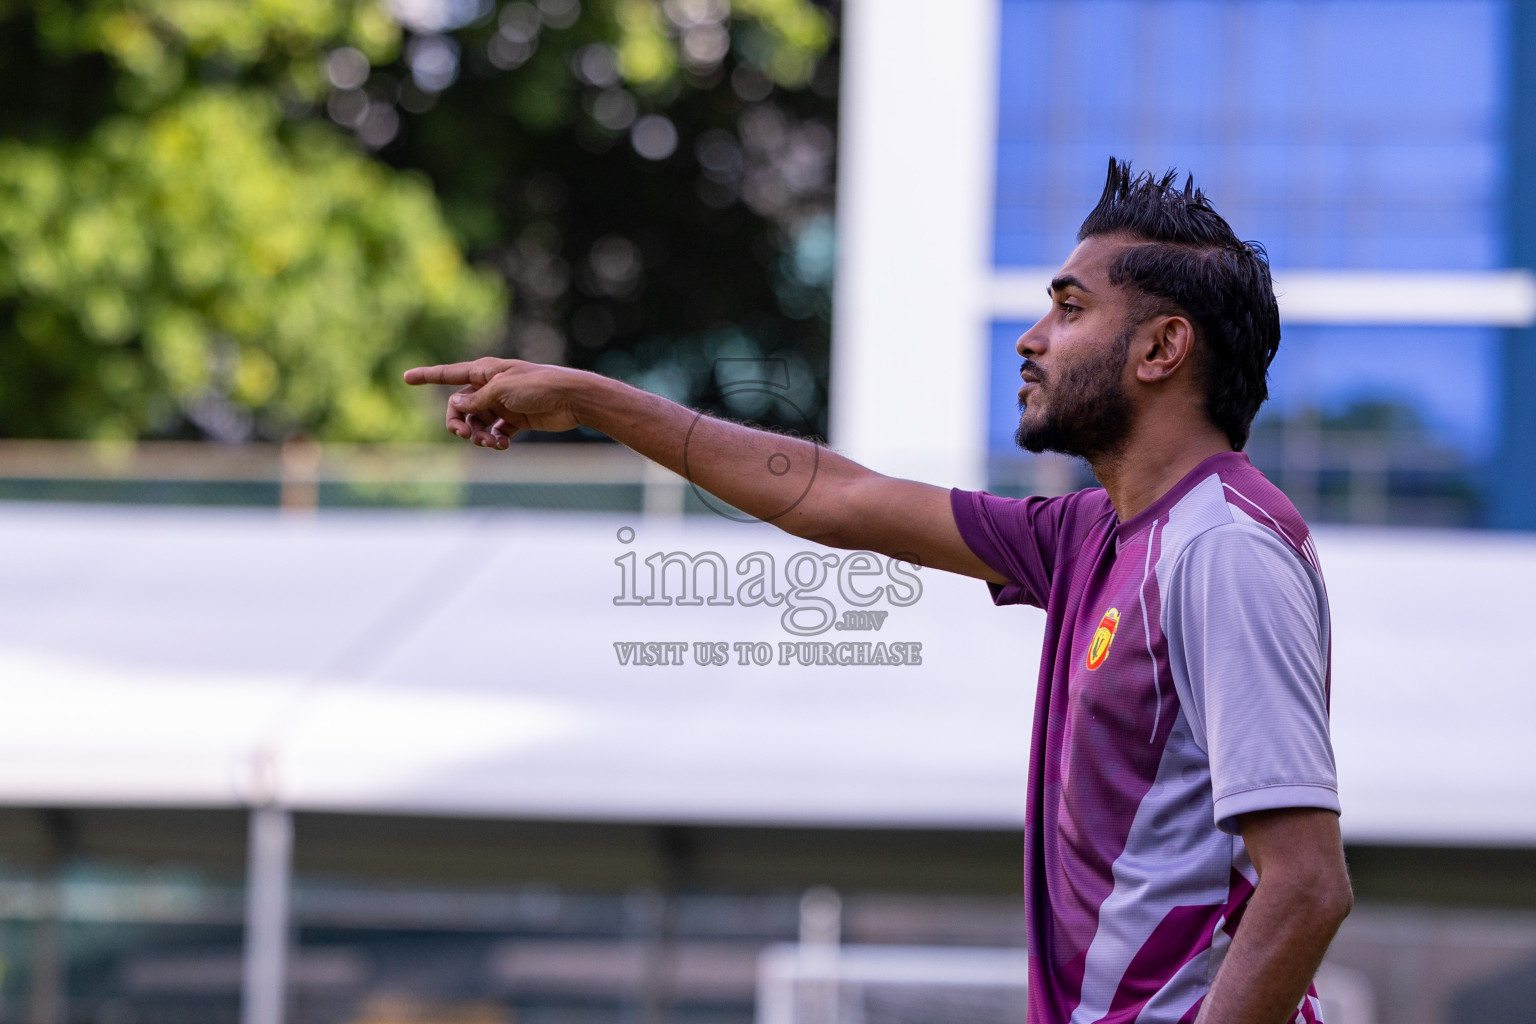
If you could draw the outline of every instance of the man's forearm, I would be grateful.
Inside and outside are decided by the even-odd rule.
[[[1239,927],[1195,1024],[1282,1024],[1292,1019],[1351,903],[1347,890],[1340,892],[1290,885],[1277,878],[1259,883],[1247,907]]]
[[[587,373],[574,388],[569,400],[579,422],[599,431],[678,474],[732,506],[799,536],[836,545],[840,539],[838,526],[848,515],[839,506],[839,487],[857,477],[874,477],[878,474],[811,441],[717,419],[617,381]]]

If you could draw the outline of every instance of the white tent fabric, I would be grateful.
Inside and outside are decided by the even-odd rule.
[[[270,802],[297,809],[655,821],[1013,827],[1022,823],[1032,702],[1044,615],[1031,609],[993,609],[981,584],[924,569],[917,595],[879,561],[856,562],[764,527],[719,519],[524,513],[327,513],[307,519],[244,511],[7,505],[0,513],[0,803],[74,805],[237,806]],[[1529,753],[1536,713],[1536,671],[1517,653],[1523,581],[1536,574],[1536,538],[1488,534],[1323,530],[1317,538],[1335,609],[1334,723],[1348,838],[1362,842],[1536,843],[1536,759]],[[795,637],[783,625],[784,606],[616,605],[629,592],[650,593],[648,555],[720,554],[737,591],[750,552],[771,555],[780,586],[796,552],[814,551],[835,561],[818,592],[842,613],[853,607],[837,580],[887,614],[878,629]],[[780,665],[781,643],[921,643],[921,665]],[[685,643],[684,665],[622,665],[616,643]],[[726,643],[728,665],[696,665],[693,643]],[[769,644],[770,665],[739,664],[738,642]],[[632,552],[637,575],[626,591],[624,557]],[[675,564],[663,596],[681,596]]]

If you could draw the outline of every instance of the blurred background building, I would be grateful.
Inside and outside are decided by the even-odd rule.
[[[1529,528],[1533,523],[1527,480],[1532,457],[1523,410],[1525,335],[1533,310],[1527,219],[1529,120],[1523,6],[1509,3],[1021,3],[987,11],[985,25],[944,37],[967,58],[935,53],[944,66],[965,69],[946,79],[946,100],[969,111],[943,121],[944,146],[911,145],[902,156],[969,187],[923,203],[944,209],[911,243],[936,242],[959,271],[939,299],[910,289],[882,321],[871,312],[871,340],[925,304],[952,334],[984,321],[986,365],[945,380],[948,393],[985,406],[985,443],[973,422],[955,423],[934,455],[987,462],[977,473],[999,489],[1035,489],[1042,466],[1014,448],[1017,335],[1044,310],[1044,287],[1101,189],[1106,153],[1130,159],[1141,169],[1191,171],[1242,237],[1260,240],[1271,255],[1285,324],[1284,343],[1272,371],[1271,399],[1256,426],[1250,453],[1314,521]],[[883,281],[928,254],[883,241],[869,245],[862,278],[844,282],[859,314]],[[847,125],[851,173],[898,158],[901,126],[884,130]],[[862,393],[857,383],[835,414],[863,422],[889,380]],[[896,189],[863,208],[855,196],[854,224],[875,223]],[[923,32],[888,26],[876,30],[911,46]],[[1080,484],[1080,472],[1051,485]],[[854,352],[865,336],[854,324]]]
[[[1335,606],[1335,726],[1358,903],[1320,980],[1333,1024],[1525,1021],[1536,1002],[1536,679],[1517,651],[1524,582],[1536,568],[1536,347],[1536,6],[1524,0],[849,0],[327,0],[298,6],[164,0],[0,3],[0,986],[0,1024],[642,1022],[1021,1021],[1023,787],[1040,623],[961,581],[842,561],[850,576],[887,573],[877,641],[923,644],[921,666],[802,666],[779,645],[849,638],[794,630],[778,609],[705,602],[759,554],[782,573],[807,546],[746,523],[596,436],[526,437],[508,454],[462,449],[441,436],[440,398],[398,385],[404,367],[492,352],[591,368],[718,413],[819,436],[881,470],[1005,493],[1056,493],[1092,482],[1078,463],[1015,451],[1016,336],[1043,310],[1043,288],[1099,192],[1108,156],[1190,171],[1241,235],[1266,244],[1280,291],[1285,337],[1249,452],[1316,524]],[[790,602],[859,612],[836,570]],[[635,642],[681,644],[682,665],[637,665]]]
[[[1531,457],[1519,413],[1504,398],[1506,382],[1523,391],[1512,328],[1529,323],[1529,280],[1500,272],[1524,265],[1525,168],[1518,157],[1529,101],[1517,85],[1516,12],[1510,4],[1227,4],[1203,9],[1131,4],[1105,16],[1094,59],[1080,59],[1052,44],[1095,7],[1017,3],[1003,6],[995,263],[1000,273],[1048,263],[1074,233],[1073,211],[1094,201],[1091,167],[1103,151],[1134,154],[1142,166],[1195,168],[1229,220],[1268,249],[1289,314],[1283,353],[1273,368],[1272,399],[1254,437],[1252,454],[1313,519],[1422,525],[1532,525],[1528,499],[1516,489]],[[992,453],[1007,458],[1009,404],[994,400]],[[1332,279],[1341,285],[1334,300],[1299,307]],[[998,322],[999,350],[1018,324]],[[1480,282],[1510,290],[1509,298],[1477,291]]]

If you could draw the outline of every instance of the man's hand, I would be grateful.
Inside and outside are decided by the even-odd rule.
[[[588,377],[583,371],[516,360],[486,357],[472,362],[413,368],[405,373],[405,382],[414,385],[428,384],[461,385],[461,389],[449,399],[445,424],[449,431],[482,447],[505,449],[516,432],[526,429],[557,432],[572,429],[579,425],[570,399],[575,377]]]
[[[1345,864],[1337,814],[1323,809],[1299,808],[1251,813],[1239,818],[1240,833],[1261,879],[1244,912],[1238,931],[1197,1018],[1197,1024],[1284,1024],[1292,1019],[1333,937],[1352,906],[1353,898]]]

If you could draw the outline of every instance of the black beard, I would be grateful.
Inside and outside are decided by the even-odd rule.
[[[1091,461],[1116,454],[1123,449],[1131,429],[1132,419],[1131,403],[1122,383],[1125,360],[1135,328],[1129,325],[1115,340],[1107,357],[1097,363],[1075,367],[1043,379],[1036,389],[1047,398],[1045,421],[1028,425],[1021,417],[1026,409],[1024,400],[1020,400],[1021,421],[1015,435],[1015,444],[1032,453],[1055,452]]]

